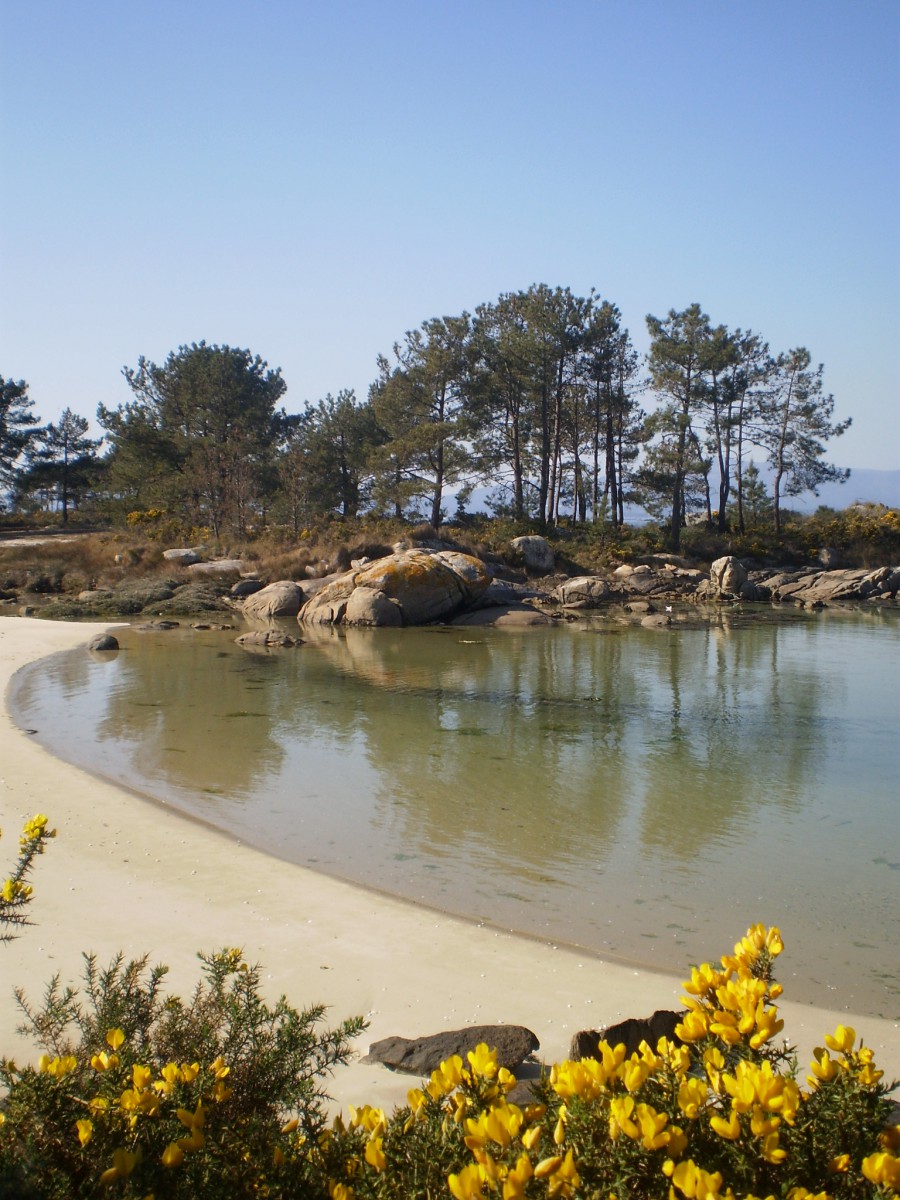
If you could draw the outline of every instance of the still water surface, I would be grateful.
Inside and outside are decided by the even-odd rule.
[[[16,677],[12,700],[17,719],[57,754],[207,821],[285,859],[478,920],[678,973],[726,950],[754,920],[780,924],[788,945],[781,972],[788,996],[893,1018],[900,1016],[900,862],[897,613],[822,613],[743,619],[722,613],[710,627],[648,631],[600,619],[546,630],[413,629],[314,633],[302,648],[264,655],[234,645],[234,633],[118,631],[122,650],[114,657],[75,652],[36,664]]]

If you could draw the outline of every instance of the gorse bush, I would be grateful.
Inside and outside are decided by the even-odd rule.
[[[15,936],[14,929],[29,923],[27,911],[32,899],[33,889],[26,881],[37,857],[44,852],[46,842],[56,836],[56,831],[49,829],[47,816],[38,814],[26,823],[20,836],[17,855],[9,875],[0,887],[0,942],[8,941]]]
[[[298,1142],[316,1144],[325,1126],[323,1078],[349,1056],[351,1039],[365,1028],[363,1020],[347,1020],[334,1029],[322,1028],[323,1007],[294,1010],[283,997],[272,1007],[259,995],[259,968],[250,966],[236,949],[202,957],[203,978],[188,1001],[164,993],[165,966],[149,968],[146,958],[126,963],[120,956],[104,971],[87,955],[82,989],[63,987],[54,977],[39,1008],[32,1008],[20,991],[16,994],[26,1020],[20,1032],[32,1034],[44,1051],[35,1067],[20,1068],[8,1059],[0,1063],[0,1079],[8,1091],[0,1116],[0,1194],[25,1197],[133,1196],[222,1197],[308,1195],[313,1164],[308,1155],[295,1153]]]
[[[516,1200],[533,1197],[669,1200],[854,1200],[895,1197],[900,1186],[900,1126],[887,1128],[889,1090],[871,1052],[843,1025],[826,1037],[802,1081],[792,1051],[775,1040],[782,1029],[772,965],[783,946],[777,930],[755,925],[720,964],[696,967],[685,985],[686,1010],[676,1036],[626,1057],[625,1047],[599,1043],[596,1059],[558,1063],[518,1104],[510,1096],[517,1082],[486,1045],[446,1061],[391,1115],[366,1104],[326,1123],[322,1078],[349,1055],[349,1038],[365,1026],[358,1020],[321,1032],[321,1008],[296,1014],[283,1000],[270,1009],[258,995],[258,973],[234,950],[203,958],[205,978],[189,1002],[161,994],[164,969],[117,960],[104,973],[88,958],[83,999],[54,979],[38,1012],[21,1000],[31,1031],[45,1050],[36,1067],[1,1066],[7,1091],[0,1128],[0,1187],[22,1198],[114,1197],[147,1198],[261,1196],[321,1200],[452,1197],[456,1200]]]

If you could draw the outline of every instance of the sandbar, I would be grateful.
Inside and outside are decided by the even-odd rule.
[[[15,1032],[20,1019],[12,989],[20,985],[32,1001],[39,1000],[49,979],[58,972],[64,984],[81,978],[83,952],[93,952],[104,966],[119,952],[170,966],[169,990],[186,995],[200,976],[197,953],[238,945],[250,960],[261,964],[265,988],[274,998],[283,993],[295,1007],[325,1003],[331,1021],[362,1014],[369,1022],[355,1058],[326,1084],[336,1108],[367,1103],[393,1109],[417,1080],[360,1060],[371,1041],[396,1034],[413,1037],[472,1024],[514,1023],[529,1026],[541,1041],[540,1057],[548,1063],[565,1058],[573,1033],[679,1006],[681,977],[669,976],[476,924],[361,888],[277,859],[57,759],[14,724],[4,704],[0,724],[0,872],[13,860],[20,826],[36,812],[45,812],[58,833],[33,873],[32,925],[0,949],[0,1054],[25,1062],[37,1058],[35,1046]],[[890,1079],[900,1077],[900,1023],[790,1002],[789,995],[780,1007],[788,1040],[799,1050],[802,1077],[812,1051],[837,1024],[854,1025]],[[20,667],[47,655],[81,647],[111,624],[62,622],[0,617],[0,693]],[[782,977],[789,978],[790,946],[786,947]],[[731,946],[716,946],[710,956],[729,952]]]

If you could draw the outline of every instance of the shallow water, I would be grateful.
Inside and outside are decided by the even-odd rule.
[[[788,941],[780,975],[789,997],[894,1018],[900,1015],[900,825],[897,818],[899,621],[896,613],[792,613],[750,621],[722,613],[710,627],[643,630],[604,618],[544,630],[416,629],[319,633],[302,648],[265,655],[239,649],[231,633],[118,631],[123,650],[114,657],[75,652],[36,664],[15,677],[13,712],[54,753],[177,807],[283,858],[439,908],[550,940],[672,971],[725,952],[752,921],[778,923]]]

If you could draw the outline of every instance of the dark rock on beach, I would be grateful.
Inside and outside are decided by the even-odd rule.
[[[681,1044],[675,1033],[676,1026],[683,1018],[683,1013],[657,1009],[650,1018],[642,1019],[630,1018],[601,1030],[585,1030],[574,1035],[570,1047],[570,1058],[576,1061],[586,1058],[598,1058],[600,1041],[606,1041],[610,1046],[625,1045],[627,1057],[638,1051],[643,1041],[655,1050],[660,1038],[665,1037],[677,1044]]]
[[[465,1060],[465,1055],[483,1042],[496,1051],[499,1064],[514,1073],[526,1058],[539,1048],[539,1041],[535,1034],[523,1026],[513,1025],[480,1025],[413,1039],[396,1036],[383,1039],[370,1045],[369,1052],[364,1061],[381,1063],[394,1070],[419,1076],[428,1075],[450,1056],[459,1055]]]

